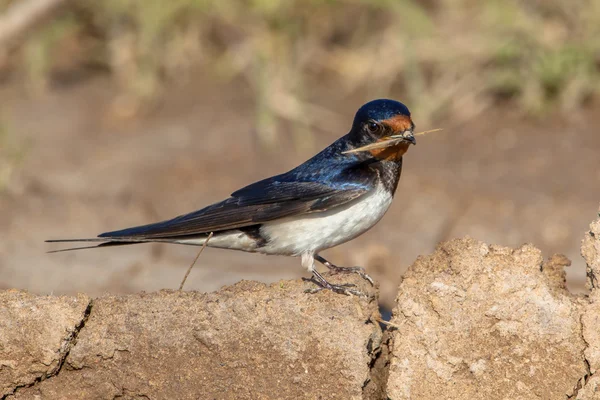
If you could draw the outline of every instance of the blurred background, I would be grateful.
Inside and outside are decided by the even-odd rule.
[[[372,231],[323,255],[339,265],[362,265],[381,283],[383,303],[391,305],[403,273],[419,254],[430,253],[439,241],[466,235],[491,243],[516,247],[528,241],[543,249],[545,258],[562,252],[574,262],[568,270],[569,288],[581,292],[586,271],[578,249],[583,233],[597,214],[600,197],[600,103],[600,0],[169,0],[0,0],[0,288],[23,288],[35,293],[124,293],[177,287],[198,248],[155,244],[46,255],[54,247],[43,242],[47,238],[89,237],[105,231],[167,219],[222,199],[244,184],[291,169],[348,131],[356,108],[374,98],[388,97],[402,101],[411,109],[418,131],[441,127],[445,131],[419,137],[419,144],[405,156],[404,170],[395,201],[387,215]],[[297,259],[206,249],[188,279],[186,289],[210,291],[244,278],[269,282],[307,275]]]

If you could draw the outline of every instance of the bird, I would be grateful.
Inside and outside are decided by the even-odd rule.
[[[320,262],[333,273],[356,273],[373,284],[372,280],[361,267],[338,267],[318,254],[322,251],[352,240],[367,231],[380,221],[392,203],[400,179],[404,155],[411,145],[416,145],[410,110],[401,102],[388,99],[377,99],[364,104],[356,112],[349,132],[308,160],[287,172],[255,182],[234,192],[226,199],[196,211],[160,222],[102,233],[95,238],[79,239],[52,239],[45,242],[95,242],[91,245],[50,251],[55,252],[153,242],[212,247],[258,253],[299,257],[302,266],[312,274],[310,280],[315,288],[307,290],[313,293],[325,290],[348,295],[361,295],[351,284],[331,284],[315,267],[315,262]]]

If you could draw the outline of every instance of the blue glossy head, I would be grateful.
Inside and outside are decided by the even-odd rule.
[[[386,99],[378,99],[365,104],[356,113],[351,130],[347,137],[351,143],[352,153],[358,156],[362,151],[362,156],[370,156],[378,159],[399,160],[407,150],[410,144],[417,144],[413,132],[415,126],[411,118],[410,112],[406,106],[398,101]]]
[[[357,112],[354,119],[351,132],[351,136],[363,142],[369,142],[383,140],[392,137],[396,138],[399,135],[405,135],[409,142],[415,144],[414,136],[412,134],[414,127],[410,112],[406,106],[398,101],[386,99],[378,99],[364,104]]]
[[[353,124],[353,127],[357,127],[370,121],[370,120],[379,122],[392,119],[398,116],[403,116],[410,119],[410,110],[402,103],[394,100],[386,99],[378,99],[367,103],[360,107],[355,116]]]
[[[411,119],[410,112],[406,106],[398,101],[386,99],[378,99],[367,103],[360,107],[356,113],[351,130],[345,135],[311,159],[294,170],[295,173],[308,171],[312,175],[314,168],[332,168],[333,174],[344,170],[350,165],[355,165],[369,159],[400,161],[410,144],[417,144],[413,134],[414,125]]]

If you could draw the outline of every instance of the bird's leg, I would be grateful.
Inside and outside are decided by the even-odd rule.
[[[365,294],[355,289],[351,289],[356,285],[352,284],[332,284],[327,281],[317,270],[312,270],[313,276],[309,279],[304,278],[304,279],[312,282],[318,286],[317,288],[308,289],[304,292],[311,293],[315,293],[319,292],[323,290],[330,290],[336,293],[348,295],[353,295],[361,297],[366,297]]]
[[[331,263],[319,255],[318,254],[314,256],[315,259],[330,269],[333,274],[344,273],[355,273],[359,275],[364,279],[368,281],[371,285],[375,285],[373,279],[366,273],[364,268],[360,267],[339,267]]]
[[[338,285],[329,283],[314,267],[314,256],[311,254],[302,254],[302,265],[308,269],[313,275],[310,279],[304,277],[303,280],[312,282],[319,287],[316,288],[308,289],[304,292],[311,293],[316,293],[325,290],[330,290],[336,293],[348,295],[355,295],[361,297],[366,297],[363,293],[357,290],[350,288],[356,286],[352,284],[342,284]]]

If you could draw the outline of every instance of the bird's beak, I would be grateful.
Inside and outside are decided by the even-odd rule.
[[[416,140],[412,131],[413,130],[407,130],[402,133],[395,135],[391,135],[383,140],[367,145],[357,148],[343,152],[342,154],[348,154],[366,151],[385,148],[397,145],[403,142],[406,142],[411,144],[416,145]]]
[[[412,130],[407,130],[401,134],[389,136],[389,140],[398,139],[402,141],[408,142],[414,145],[416,145],[416,140]]]

